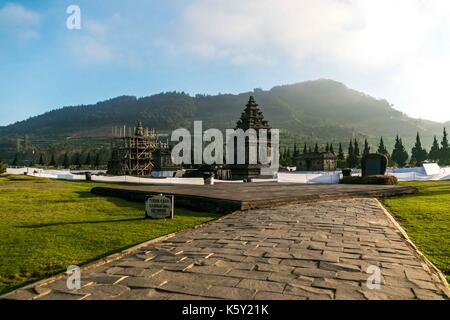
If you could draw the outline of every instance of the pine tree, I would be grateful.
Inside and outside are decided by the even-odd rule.
[[[330,150],[329,144],[327,142],[326,146],[325,151],[326,152],[328,153]]]
[[[94,167],[97,168],[99,168],[101,160],[100,157],[100,153],[97,153],[96,156],[94,163]]]
[[[51,159],[49,163],[49,166],[56,166],[56,163],[54,154],[52,154],[51,157]]]
[[[370,147],[368,143],[367,139],[365,139],[364,146],[363,155],[367,155],[370,154]]]
[[[314,149],[314,153],[318,153],[319,151],[319,147],[317,143],[316,142]]]
[[[91,155],[89,151],[86,157],[85,162],[84,164],[88,166],[91,166],[92,162],[91,157]]]
[[[382,138],[381,136],[380,141],[378,148],[377,153],[382,154],[388,157],[389,159],[389,153],[386,148],[383,140],[383,136]]]
[[[409,156],[403,145],[402,140],[398,135],[397,135],[394,149],[392,153],[392,159],[399,167],[403,167],[405,166]]]
[[[81,153],[77,152],[74,157],[74,159],[73,164],[78,168],[82,167],[81,166],[81,163],[80,154]]]
[[[306,154],[307,152],[307,146],[305,142],[303,150],[303,154]]]
[[[309,145],[308,153],[312,153],[311,145],[310,147]]]
[[[353,145],[353,141],[350,141],[350,143],[348,149],[347,165],[349,168],[353,168],[356,167],[356,159],[355,150]]]
[[[69,162],[69,158],[67,153],[65,153],[63,160],[62,165],[65,169],[69,168],[70,164]]]
[[[356,158],[359,158],[361,156],[360,152],[359,145],[356,139],[354,141],[354,154]]]
[[[442,165],[448,165],[450,161],[450,147],[448,139],[448,135],[446,131],[446,128],[444,128],[442,141],[441,142],[441,147],[440,152],[439,163]]]
[[[345,160],[345,156],[343,150],[342,145],[343,144],[339,143],[339,147],[338,156],[337,155],[338,160]]]
[[[427,161],[428,155],[427,151],[423,148],[422,147],[420,136],[418,131],[416,138],[416,142],[415,145],[412,149],[411,154],[411,163],[416,165],[417,166],[421,166],[426,159]]]
[[[333,154],[334,154],[334,149],[333,144],[330,144],[329,152]]]
[[[296,158],[299,154],[299,150],[297,149],[297,145],[298,144],[294,143],[293,158]]]
[[[6,166],[0,158],[0,174],[5,173],[6,171]]]
[[[431,148],[429,154],[429,159],[435,162],[438,162],[440,158],[440,149],[438,141],[436,136],[434,136],[434,140]]]
[[[44,158],[42,152],[40,155],[38,164],[41,166],[45,165],[45,163]]]
[[[19,166],[19,160],[18,155],[16,152],[14,159],[12,163],[12,166]]]

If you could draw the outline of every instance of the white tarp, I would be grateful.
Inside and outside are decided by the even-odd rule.
[[[340,179],[340,172],[320,172],[316,173],[298,172],[288,172],[290,173],[283,172],[279,172],[277,176],[277,182],[292,183],[315,184],[338,184]]]
[[[115,176],[93,175],[91,177],[92,181],[105,182],[139,183],[142,184],[173,184],[196,185],[204,185],[204,178],[149,178],[145,178],[129,176]],[[74,174],[67,170],[46,170],[34,168],[7,168],[7,173],[10,174],[22,175],[26,173],[28,175],[38,177],[56,179],[75,181],[85,181],[85,174]],[[85,171],[77,171],[80,173]]]
[[[441,168],[436,164],[424,164],[423,167],[407,168],[396,169],[388,170],[387,175],[394,176],[400,181],[431,181],[446,180],[450,180],[450,167],[445,167]]]
[[[441,169],[437,163],[426,163],[424,164],[423,165],[424,170],[426,174],[426,175],[430,176],[432,175],[436,175],[441,173]]]

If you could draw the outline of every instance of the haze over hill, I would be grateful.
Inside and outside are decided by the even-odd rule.
[[[355,137],[363,140],[366,136],[370,143],[375,146],[382,135],[390,149],[397,133],[402,137],[408,148],[413,144],[417,130],[421,134],[424,145],[429,149],[434,135],[442,136],[443,126],[450,127],[450,122],[444,124],[426,120],[412,118],[396,110],[385,100],[379,100],[360,92],[355,91],[336,81],[322,79],[307,82],[278,86],[266,91],[259,89],[239,94],[199,95],[193,97],[183,93],[170,92],[139,98],[132,96],[123,96],[89,105],[66,107],[48,112],[8,126],[0,127],[1,140],[0,145],[0,156],[14,147],[17,139],[26,136],[31,144],[36,141],[63,141],[94,138],[105,138],[111,135],[111,126],[134,126],[138,119],[146,126],[154,128],[161,132],[169,132],[174,129],[182,127],[191,128],[194,120],[203,120],[203,129],[212,128],[226,129],[234,127],[250,95],[254,95],[256,100],[272,127],[282,129],[282,144],[292,144],[295,139],[299,144],[308,143],[343,142],[345,149],[350,138]]]

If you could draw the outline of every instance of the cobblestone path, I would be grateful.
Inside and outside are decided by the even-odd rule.
[[[167,240],[141,248],[137,252],[114,261],[82,272],[81,290],[68,290],[64,278],[42,285],[29,287],[12,292],[6,297],[12,299],[443,299],[448,298],[448,287],[437,271],[421,257],[375,199],[350,199],[337,201],[326,201],[234,213],[200,228],[182,232]],[[372,274],[367,272],[369,266],[379,267],[381,272],[380,289],[368,288],[367,281]]]

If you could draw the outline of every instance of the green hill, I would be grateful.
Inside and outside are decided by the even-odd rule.
[[[379,100],[360,92],[348,88],[339,82],[321,79],[319,80],[275,87],[267,91],[259,89],[239,94],[199,95],[193,97],[183,93],[170,92],[139,98],[132,96],[123,96],[89,105],[65,107],[0,128],[0,158],[10,159],[18,148],[55,148],[59,145],[80,145],[84,148],[95,148],[108,145],[108,137],[113,126],[134,126],[137,120],[141,120],[145,125],[167,133],[174,129],[182,127],[190,128],[195,120],[203,120],[205,128],[233,128],[250,95],[254,95],[271,127],[282,129],[282,145],[292,145],[295,140],[300,144],[306,143],[310,144],[331,142],[336,143],[343,142],[345,149],[350,138],[367,139],[374,147],[382,135],[387,145],[391,149],[396,133],[400,135],[409,149],[412,145],[417,131],[421,133],[423,143],[428,149],[434,135],[441,136],[444,124],[430,121],[412,118],[396,110],[385,100]]]

